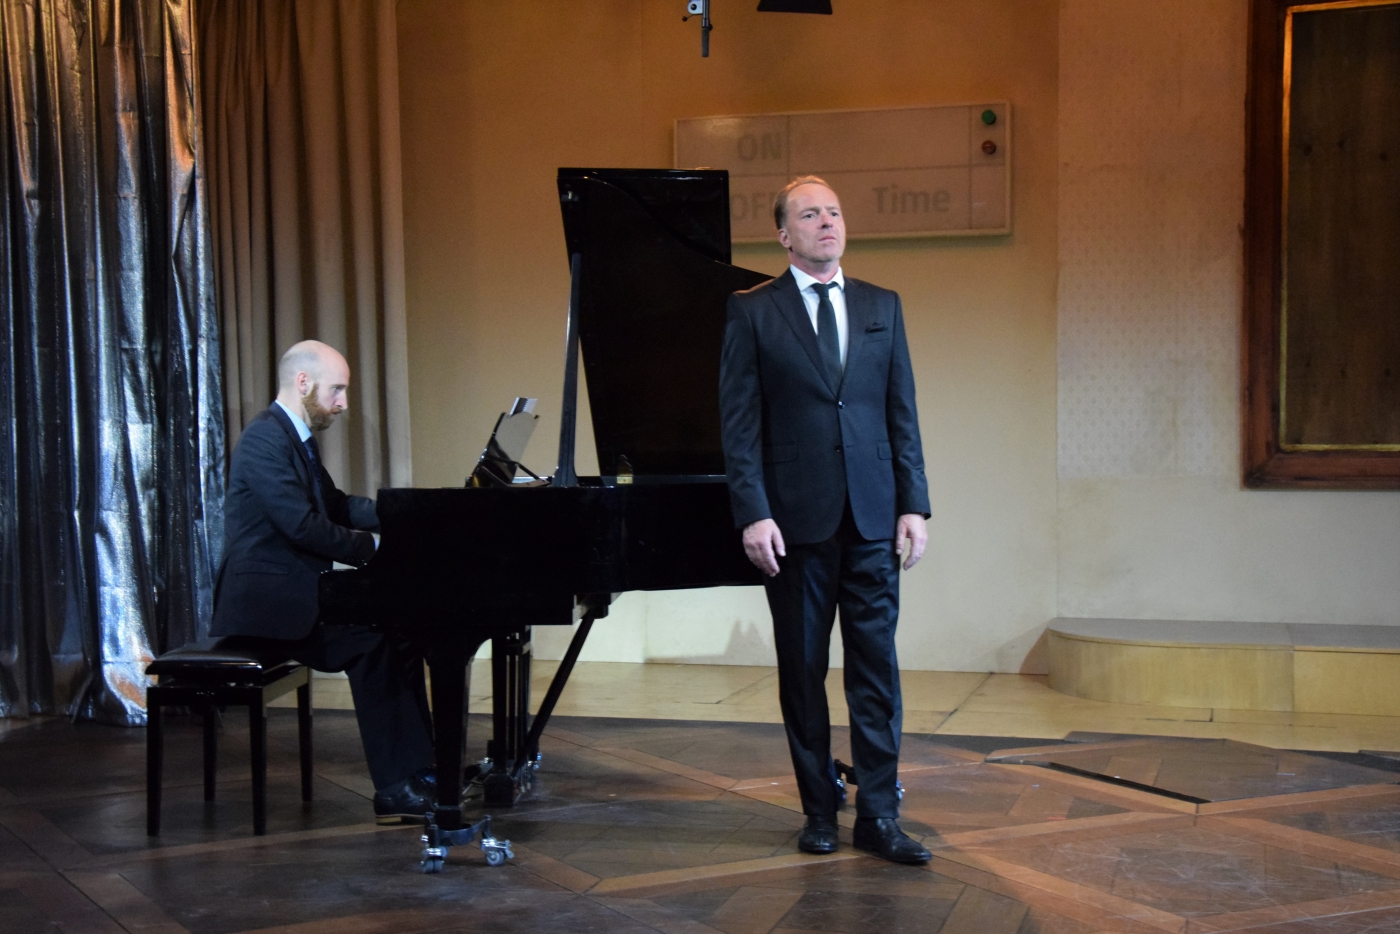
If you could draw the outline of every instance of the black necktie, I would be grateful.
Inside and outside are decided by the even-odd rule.
[[[829,380],[834,387],[840,385],[843,368],[840,354],[839,339],[834,308],[829,296],[830,289],[834,287],[836,283],[813,283],[812,287],[819,297],[817,312],[817,321],[818,341],[823,360],[827,368]]]
[[[317,499],[322,500],[321,462],[319,455],[319,447],[315,436],[311,435],[303,441],[312,466],[312,473]]]

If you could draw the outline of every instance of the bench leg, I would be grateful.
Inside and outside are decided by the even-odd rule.
[[[254,811],[254,835],[264,835],[266,831],[266,769],[267,765],[266,718],[265,708],[261,702],[255,701],[249,704],[253,807]]]
[[[299,746],[302,800],[311,801],[313,796],[312,781],[313,775],[312,712],[311,685],[309,675],[307,683],[297,688]]]
[[[209,802],[215,801],[215,786],[217,766],[217,738],[218,716],[214,706],[210,705],[203,712],[203,761],[204,801]]]
[[[149,836],[158,836],[160,831],[161,791],[163,756],[162,711],[158,702],[153,703],[148,696],[147,749],[147,831]]]

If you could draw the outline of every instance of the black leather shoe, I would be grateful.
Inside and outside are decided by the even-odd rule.
[[[421,822],[424,815],[433,809],[434,805],[433,797],[415,777],[411,777],[382,790],[376,791],[373,801],[376,822],[381,825]]]
[[[838,829],[835,817],[808,816],[804,827],[798,839],[798,847],[803,852],[815,854],[830,854],[838,849]]]
[[[430,767],[421,769],[412,776],[412,780],[418,783],[423,793],[433,804],[438,801],[436,769]],[[461,784],[461,797],[463,801],[473,797],[481,797],[481,787],[478,775],[478,766],[468,766],[464,772],[464,776]]]
[[[894,818],[857,818],[852,841],[855,847],[894,862],[912,864],[926,863],[932,856],[923,846],[906,835],[899,827]]]

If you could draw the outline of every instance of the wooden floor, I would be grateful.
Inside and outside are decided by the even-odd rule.
[[[1113,704],[1073,697],[1048,688],[1045,677],[986,673],[907,671],[902,674],[906,732],[1060,739],[1073,732],[1089,732],[1231,739],[1281,748],[1352,752],[1363,750],[1400,750],[1400,717],[1366,716]],[[557,711],[560,715],[772,723],[779,723],[776,669],[767,667],[642,664],[584,662],[577,665]],[[319,678],[315,683],[315,705],[323,709],[352,709],[347,681]],[[490,661],[477,661],[473,669],[471,710],[490,712]],[[840,670],[832,670],[827,686],[834,723],[846,718]],[[534,662],[532,694],[538,704],[558,663]],[[282,703],[295,704],[291,695]]]
[[[927,932],[931,934],[1066,934],[1247,931],[1253,934],[1400,932],[1400,760],[1337,753],[1280,755],[1257,747],[1102,735],[1233,737],[1267,746],[1301,749],[1398,748],[1400,734],[1386,717],[1267,723],[1222,717],[1219,711],[1130,710],[1057,696],[1034,677],[906,673],[902,824],[935,853],[927,868],[893,866],[850,849],[851,813],[842,812],[844,847],[831,858],[801,855],[794,844],[802,822],[767,669],[583,665],[542,745],[544,760],[536,788],[514,809],[495,811],[496,833],[513,841],[516,859],[491,869],[477,849],[454,849],[439,876],[419,873],[417,828],[376,828],[352,712],[322,708],[316,715],[316,801],[299,801],[294,713],[272,711],[269,835],[252,837],[245,718],[229,715],[223,727],[218,801],[202,802],[198,720],[170,718],[164,834],[156,841],[144,836],[144,731],[49,720],[0,721],[0,932],[371,934],[395,932],[758,934]],[[474,714],[469,744],[479,756],[488,725],[483,712]],[[340,684],[316,684],[322,704],[335,703]],[[1068,742],[1008,755],[996,750]],[[845,730],[836,729],[837,753],[845,758]]]

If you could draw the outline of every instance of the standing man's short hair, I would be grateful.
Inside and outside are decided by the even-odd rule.
[[[786,211],[789,194],[798,187],[809,184],[818,184],[830,189],[831,186],[822,179],[814,175],[805,175],[794,179],[785,185],[776,195],[773,208],[776,229],[782,230],[786,224]]]

